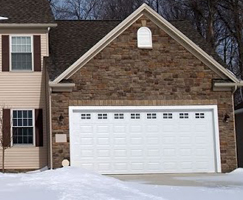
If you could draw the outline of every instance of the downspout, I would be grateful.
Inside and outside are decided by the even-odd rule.
[[[233,94],[237,91],[238,87],[236,84],[234,87],[234,88],[233,92],[232,90]]]
[[[49,84],[49,80],[48,78],[47,85],[48,88],[47,92],[48,90],[49,100],[48,98],[49,102],[48,101],[49,105],[49,138],[50,136],[49,141],[49,157],[50,165],[50,169],[53,169],[53,151],[52,147],[53,143],[52,136],[52,109],[51,110],[52,106],[51,102],[52,98],[51,100],[52,89]],[[48,29],[47,46],[48,52],[48,56],[50,56],[49,47],[49,33],[51,28],[49,26]]]
[[[52,113],[51,111],[52,105],[51,101],[52,103],[51,98],[52,90],[53,89],[49,88],[49,125],[50,129],[49,131],[50,141],[49,139],[50,143],[50,169],[53,169],[53,147],[52,132]]]

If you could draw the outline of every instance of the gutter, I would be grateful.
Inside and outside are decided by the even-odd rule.
[[[235,109],[234,114],[239,114],[243,113],[243,108],[240,109],[236,110]]]
[[[0,28],[42,28],[53,27],[57,27],[57,24],[55,23],[38,24],[30,23],[23,24],[13,23],[5,23],[1,24],[0,22]]]
[[[235,92],[238,88],[243,87],[243,81],[238,81],[240,82],[232,83],[233,82],[225,83],[221,83],[217,82],[213,84],[213,87],[214,91],[232,91],[234,94]]]
[[[72,92],[73,88],[75,87],[75,83],[57,83],[49,82],[49,86],[51,87],[53,93],[54,92]]]

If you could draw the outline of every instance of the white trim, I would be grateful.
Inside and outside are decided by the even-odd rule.
[[[10,45],[9,49],[10,53],[9,51],[9,64],[10,66],[9,71],[12,72],[22,73],[25,72],[34,72],[34,47],[33,34],[11,34],[10,36],[9,47]],[[17,70],[13,70],[12,67],[12,37],[30,37],[31,41],[31,49],[32,65],[32,69],[30,70],[20,70],[22,69]]]
[[[157,21],[157,25],[172,37],[189,51],[211,69],[217,73],[222,78],[227,78],[231,79],[231,80],[236,83],[240,81],[229,72],[209,55],[177,29],[170,23],[157,13],[151,8],[148,5],[144,4],[141,6],[122,22],[110,32],[94,46],[74,63],[53,81],[55,83],[59,83],[61,80],[69,78],[87,63],[96,55],[102,50],[132,24],[137,20],[143,15],[145,15],[153,21]]]
[[[94,112],[99,111],[104,111],[104,110],[109,112],[125,110],[130,111],[140,111],[138,110],[146,111],[150,111],[150,112],[163,110],[164,111],[186,110],[194,111],[203,110],[207,110],[212,111],[213,115],[214,136],[215,151],[215,172],[220,173],[221,171],[221,167],[220,146],[219,128],[218,119],[218,109],[217,105],[207,105],[193,106],[187,105],[185,106],[70,106],[69,109],[69,126],[70,132],[72,132],[72,128],[71,124],[72,118],[72,114],[73,112],[84,111]],[[70,148],[70,155],[72,153]],[[71,139],[70,137],[70,141],[71,143]]]
[[[11,120],[10,118],[11,122],[10,120],[11,128],[11,139],[12,137],[11,142],[11,147],[36,147],[36,143],[35,130],[35,109],[27,109],[23,108],[23,109],[21,108],[17,109],[13,108],[12,107],[10,116]],[[33,143],[31,144],[13,144],[13,130],[12,132],[13,128],[13,111],[32,111],[32,118],[33,134]]]
[[[215,105],[213,109],[213,118],[214,122],[213,123],[214,127],[215,139],[215,150],[216,166],[216,171],[217,173],[221,173],[222,172],[221,163],[220,145],[220,143],[219,129],[218,114],[218,107]]]
[[[217,112],[217,105],[205,105],[195,106],[191,105],[179,106],[102,106],[98,105],[100,106],[70,106],[69,109],[71,109],[75,111],[82,110],[80,111],[87,110],[92,111],[92,112],[96,111],[100,111],[104,110],[107,111],[122,110],[136,111],[143,110],[150,110],[151,112],[154,110],[158,111],[161,110],[165,111],[168,110],[180,110],[184,109],[189,110],[211,110],[216,109]]]

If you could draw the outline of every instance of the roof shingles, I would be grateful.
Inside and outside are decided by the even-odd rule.
[[[56,28],[51,29],[50,36],[50,50],[51,60],[52,64],[48,68],[51,81],[63,72],[89,50],[97,43],[116,26],[121,22],[119,21],[103,21],[95,20],[93,21],[56,21],[58,25]]]
[[[0,20],[0,24],[5,23],[13,23],[22,24],[31,23],[29,24],[36,23],[43,23],[55,23],[55,22],[48,0],[0,0],[0,16],[2,17],[6,17],[9,19],[5,20]]]

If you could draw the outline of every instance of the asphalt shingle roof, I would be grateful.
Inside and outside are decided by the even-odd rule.
[[[51,81],[63,72],[83,55],[89,50],[97,43],[114,28],[121,22],[119,21],[110,20],[101,21],[97,20],[85,21],[77,21],[55,21],[59,25],[55,28],[51,29],[50,34],[50,50],[51,60],[49,60],[49,66],[48,68]]]
[[[6,17],[9,19],[5,20],[0,20],[0,24],[3,23],[15,23],[19,24],[25,23],[23,24],[30,23],[55,23],[50,6],[48,0],[0,0],[0,16],[2,17]]]
[[[49,73],[50,79],[53,80],[59,76],[63,72],[75,62],[105,36],[122,21],[56,21],[58,25],[56,28],[51,29],[50,34],[50,53],[51,57],[46,60]],[[172,24],[206,52],[210,55],[223,66],[226,67],[225,63],[221,59],[217,54],[205,40],[194,28],[189,22],[185,21],[171,21]]]

